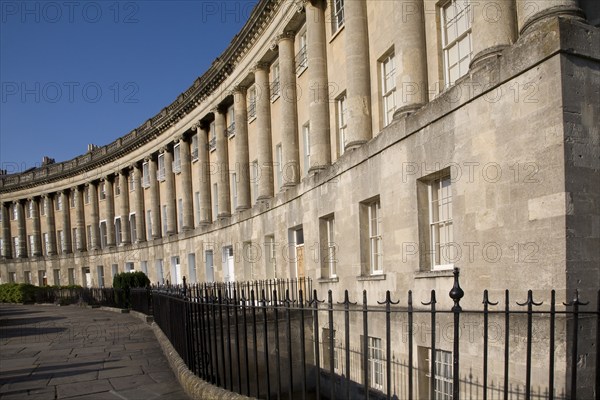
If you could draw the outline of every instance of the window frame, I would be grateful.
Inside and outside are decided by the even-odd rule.
[[[252,122],[256,117],[257,94],[256,86],[254,85],[253,85],[248,89],[247,94],[247,115],[248,123]]]
[[[392,50],[385,55],[380,61],[381,89],[381,96],[383,116],[383,127],[387,126],[393,122],[393,115],[397,107],[396,100],[396,63],[394,50]],[[390,87],[388,87],[388,82],[391,82]],[[391,63],[391,67],[388,71],[388,69]]]
[[[181,150],[180,143],[176,143],[173,147],[173,158],[172,167],[173,173],[178,174],[181,172]]]
[[[144,161],[142,165],[142,188],[146,188],[150,187],[150,180],[149,163],[148,161]]]
[[[280,74],[279,61],[275,60],[271,66],[271,72],[272,80],[270,86],[270,98],[271,102],[276,101],[280,96],[281,91],[280,78]]]
[[[342,29],[345,24],[344,5],[344,0],[332,0],[331,7],[331,18],[332,36]]]
[[[369,243],[369,257],[370,275],[378,275],[383,274],[383,254],[382,231],[381,204],[379,198],[366,204],[367,206],[367,212]],[[374,230],[373,221],[375,221],[375,228]],[[380,249],[379,253],[376,251]]]
[[[298,51],[295,56],[295,65],[296,75],[299,76],[308,68],[307,47],[307,35],[306,24],[299,30],[298,37]]]
[[[345,92],[336,99],[336,112],[337,128],[338,150],[338,157],[341,157],[345,152],[345,143],[347,127],[347,118],[348,114],[347,105],[347,93]]]
[[[190,146],[191,150],[191,156],[192,162],[194,162],[198,161],[199,157],[199,155],[198,134],[194,134],[196,135],[191,136],[191,142]]]
[[[450,0],[439,6],[440,14],[440,25],[441,47],[443,69],[445,86],[449,87],[453,85],[462,77],[468,73],[469,70],[468,63],[466,71],[461,72],[460,67],[461,61],[468,58],[469,64],[473,54],[472,31],[472,24],[473,14],[472,5],[470,0]],[[459,68],[458,75],[454,81],[451,81],[450,73],[451,65],[449,65],[449,58],[450,50],[459,44],[464,38],[468,38],[469,44],[469,49],[468,56],[461,58],[460,53],[458,53],[456,65]],[[468,22],[468,26],[466,30],[459,33],[456,22],[460,17],[462,13],[466,13],[466,19]],[[451,21],[456,27],[456,37],[448,43],[447,35],[448,26]],[[455,7],[456,14],[451,18],[447,20],[447,10],[451,7]],[[465,5],[457,6],[461,1]],[[458,52],[461,47],[457,47]]]
[[[452,262],[444,263],[437,263],[437,259],[441,259],[443,252],[442,247],[446,247],[453,242],[452,193],[452,179],[448,171],[429,181],[427,187],[428,228],[429,239],[431,258],[431,263],[430,267],[432,271],[437,271],[452,270],[454,266]],[[441,237],[439,233],[436,236],[436,227],[438,232],[440,224],[448,227],[449,235],[452,239],[442,244],[437,245],[435,239]],[[449,195],[440,199],[439,196],[439,191],[444,189],[444,182],[448,183],[447,188]],[[449,219],[443,220],[439,218],[440,213],[443,214],[449,212]],[[437,204],[437,212],[438,218],[433,215],[436,214],[434,208]],[[448,204],[448,210],[439,209]]]
[[[302,127],[302,132],[303,148],[304,152],[303,156],[305,173],[304,172],[305,177],[309,175],[311,157],[310,150],[310,122],[306,122]]]
[[[161,182],[165,181],[166,177],[165,164],[164,157],[165,155],[166,154],[162,153],[158,155],[157,160],[157,168],[156,177],[157,181]]]

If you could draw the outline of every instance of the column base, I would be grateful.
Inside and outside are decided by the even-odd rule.
[[[247,210],[251,208],[250,206],[239,206],[236,208],[236,212],[241,212]]]
[[[120,243],[119,246],[120,247],[127,246],[125,245],[129,245],[132,243],[129,241],[124,241]]]
[[[367,143],[367,140],[363,140],[358,140],[352,141],[347,143],[345,147],[345,151],[353,150],[361,146],[366,143]]]
[[[311,166],[308,171],[308,174],[311,175],[316,174],[321,172],[330,166],[331,165],[317,165],[315,166]]]
[[[521,37],[527,34],[532,31],[532,27],[537,23],[545,19],[554,17],[558,16],[576,19],[578,20],[585,21],[585,13],[580,8],[572,7],[562,5],[560,6],[552,7],[542,11],[529,18],[523,25],[519,33]]]
[[[219,219],[229,218],[231,217],[231,213],[223,212],[225,213],[219,213],[217,217]]]
[[[469,69],[472,70],[479,67],[484,65],[491,61],[492,61],[500,57],[502,52],[506,48],[510,45],[497,45],[484,50],[474,55],[469,65]]]
[[[424,106],[426,104],[420,103],[416,103],[418,104],[412,104],[401,107],[395,110],[395,111],[393,115],[393,121],[396,121],[408,116]]]

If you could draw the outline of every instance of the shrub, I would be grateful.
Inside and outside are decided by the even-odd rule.
[[[115,301],[119,307],[126,308],[130,308],[130,288],[143,288],[150,285],[150,280],[142,271],[135,271],[133,272],[125,272],[116,274],[113,279],[113,288],[115,292]]]
[[[0,285],[0,302],[7,303],[19,303],[34,302],[36,298],[36,292],[38,288],[34,285],[21,283],[9,283]]]

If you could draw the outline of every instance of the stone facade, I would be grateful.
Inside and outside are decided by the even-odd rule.
[[[2,212],[2,242],[1,281],[59,284],[111,285],[113,271],[144,270],[153,282],[208,281],[311,277],[320,293],[332,290],[338,300],[347,288],[355,300],[367,289],[373,304],[388,290],[403,294],[410,289],[424,302],[432,288],[445,293],[452,285],[452,268],[460,266],[465,308],[480,308],[482,289],[489,289],[491,298],[500,299],[508,287],[522,300],[528,288],[543,298],[554,287],[559,301],[568,301],[577,287],[582,298],[593,301],[600,286],[600,142],[598,128],[600,101],[600,36],[597,3],[573,0],[433,1],[353,1],[339,2],[262,0],[224,55],[176,101],[130,134],[76,159],[18,175],[0,177]],[[450,308],[450,298],[439,298],[439,307]]]

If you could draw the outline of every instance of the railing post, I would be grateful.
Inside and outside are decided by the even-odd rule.
[[[577,369],[578,355],[577,357],[578,349],[578,333],[579,329],[578,325],[579,315],[579,306],[589,304],[589,302],[580,302],[578,290],[576,290],[574,299],[569,303],[562,303],[566,306],[573,306],[573,333],[571,355],[571,400],[577,399]],[[595,368],[598,368],[597,364]]]
[[[462,309],[460,305],[460,301],[464,295],[464,291],[460,288],[459,279],[459,268],[455,267],[453,272],[454,278],[454,285],[449,294],[450,298],[454,301],[454,305],[451,310],[454,314],[453,351],[453,400],[460,400],[460,375],[459,362],[460,356],[459,352],[460,328],[459,324],[460,320],[460,313]],[[435,358],[435,354],[433,354],[431,358]]]

